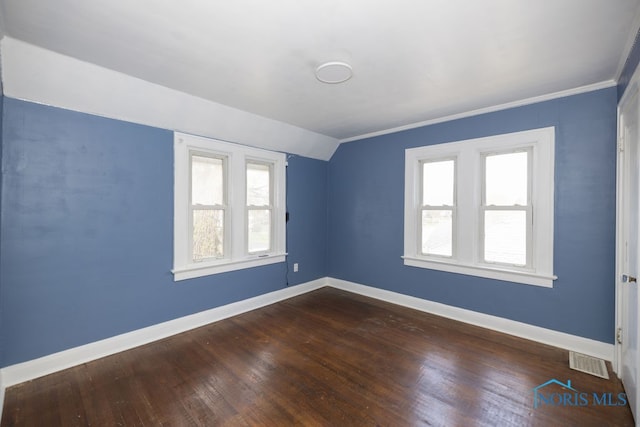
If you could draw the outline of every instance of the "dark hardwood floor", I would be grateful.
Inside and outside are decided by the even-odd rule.
[[[220,425],[391,426],[429,425],[440,426],[632,426],[633,422],[629,406],[608,406],[591,402],[592,394],[612,393],[614,404],[623,389],[610,369],[611,381],[570,370],[566,351],[330,288],[326,288],[207,326],[9,388],[6,394],[2,426],[208,426]],[[570,406],[571,402],[584,403],[573,393],[553,383],[543,390],[548,397],[557,392],[555,403],[565,399],[567,406],[544,403],[534,408],[534,388],[552,379],[570,384],[589,401],[583,406]]]

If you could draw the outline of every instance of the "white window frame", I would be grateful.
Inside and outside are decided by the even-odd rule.
[[[193,203],[192,196],[192,161],[194,156],[218,159],[222,161],[223,175],[224,184],[228,184],[228,160],[225,156],[215,155],[210,152],[206,152],[194,150],[189,150],[188,157],[188,173],[187,177],[188,181],[187,192],[189,210],[188,215],[188,227],[190,231],[193,227],[193,214],[195,210],[219,210],[223,211],[224,222],[228,221],[228,185],[223,185],[223,203],[220,205],[207,205],[196,208]],[[228,258],[228,251],[227,246],[230,239],[230,232],[229,227],[224,227],[223,240],[223,257],[214,259],[224,259]],[[193,248],[193,233],[188,232],[188,247]]]
[[[425,254],[422,250],[422,227],[418,227],[419,236],[418,241],[418,254],[427,257],[433,257],[437,259],[455,259],[457,251],[457,241],[456,236],[457,232],[457,228],[456,224],[457,220],[456,182],[457,158],[453,157],[451,158],[431,158],[420,161],[420,178],[419,176],[420,184],[420,197],[418,217],[418,221],[422,221],[422,213],[426,210],[450,210],[452,214],[452,255],[448,256],[447,255]],[[453,205],[425,205],[423,200],[424,188],[423,189],[424,181],[424,165],[427,163],[434,163],[441,162],[444,161],[454,161],[453,192]]]
[[[247,197],[245,192],[245,201],[244,205],[245,213],[245,222],[247,231],[245,234],[245,243],[246,253],[252,255],[262,255],[270,253],[273,247],[274,239],[274,200],[274,164],[270,162],[266,162],[262,159],[246,158],[245,165],[245,174],[247,173],[248,165],[250,164],[261,164],[269,167],[270,184],[269,205],[267,206],[260,206],[248,205],[246,202]],[[270,243],[270,247],[266,250],[251,252],[249,250],[249,235],[248,231],[249,213],[252,210],[270,210],[271,224],[270,237],[271,235]]]
[[[553,287],[553,281],[558,278],[553,273],[555,127],[544,128],[487,137],[420,147],[405,150],[405,203],[404,226],[404,265],[544,287]],[[483,242],[482,198],[484,183],[483,156],[493,153],[499,153],[531,149],[531,188],[530,199],[533,222],[527,255],[531,257],[530,265],[523,267],[484,262],[482,254]],[[455,192],[456,196],[455,247],[454,257],[449,258],[421,255],[420,207],[422,198],[421,163],[445,158],[456,158]]]
[[[533,170],[533,158],[532,147],[524,147],[526,148],[509,149],[496,152],[482,152],[480,156],[481,164],[481,178],[482,182],[481,193],[480,218],[480,261],[490,266],[505,266],[514,270],[527,271],[533,270],[533,219],[532,196],[533,181],[534,177]],[[524,211],[526,216],[526,259],[524,267],[506,263],[487,261],[484,250],[485,244],[485,213],[489,211]],[[527,152],[527,204],[522,206],[514,205],[486,205],[486,158],[493,155],[497,155],[517,153]]]
[[[284,154],[192,135],[174,132],[174,265],[172,271],[175,281],[199,277],[282,262],[286,261],[286,227],[285,223],[286,207],[286,155]],[[191,154],[221,158],[225,160],[226,193],[224,259],[209,259],[198,262],[192,261],[192,246],[190,184]],[[257,162],[272,165],[272,221],[271,250],[248,254],[247,240],[246,168],[247,162]]]

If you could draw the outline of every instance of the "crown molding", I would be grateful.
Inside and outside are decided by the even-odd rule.
[[[455,120],[499,111],[556,99],[589,92],[616,86],[616,81],[611,80],[601,82],[556,92],[497,105],[441,117],[413,123],[388,129],[360,135],[340,140],[340,144],[394,133],[431,125]]]

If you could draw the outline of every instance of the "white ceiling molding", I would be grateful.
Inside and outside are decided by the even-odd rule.
[[[125,121],[188,133],[271,150],[285,152],[322,160],[329,160],[339,145],[337,139],[285,123],[233,108],[63,55],[5,36],[0,42],[0,49],[2,60],[2,76],[4,96]]]
[[[450,121],[508,109],[542,102],[550,100],[579,94],[612,87],[616,86],[616,81],[610,80],[602,82],[562,91],[503,104],[456,114],[414,123],[389,129],[357,136],[340,140],[340,144],[398,132]]]

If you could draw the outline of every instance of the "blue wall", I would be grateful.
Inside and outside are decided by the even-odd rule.
[[[6,366],[197,312],[283,288],[287,285],[287,264],[283,263],[175,283],[171,274],[173,251],[173,136],[170,131],[4,98],[4,115],[2,137],[3,166],[0,277],[1,288],[0,313],[1,366]],[[300,273],[288,273],[288,283],[295,284],[326,276],[327,215],[326,208],[327,162],[292,156],[288,162],[289,192],[287,201],[292,218],[288,227],[290,263],[300,262]]]
[[[6,366],[264,293],[327,275],[611,343],[614,325],[615,160],[616,88],[612,88],[341,145],[329,163],[291,155],[288,170],[288,264],[279,264],[180,282],[172,280],[173,176],[172,132],[6,98],[3,104],[0,251],[0,366]],[[555,270],[558,277],[553,290],[403,266],[402,262],[404,154],[406,148],[547,126],[557,126]],[[300,273],[293,273],[292,263],[300,264]]]
[[[287,227],[288,231],[287,245],[288,251],[288,276],[289,284],[299,284],[322,277],[327,276],[327,255],[328,251],[327,242],[327,162],[315,160],[298,156],[290,156],[288,160],[287,179],[287,207],[290,215]],[[293,263],[299,263],[299,272],[293,273]]]
[[[341,145],[329,164],[329,272],[330,276],[539,326],[605,342],[612,342],[614,325],[616,114],[617,92],[612,88],[420,128]],[[404,150],[408,148],[537,128],[556,126],[555,219],[555,272],[559,278],[552,289],[403,266]]]

